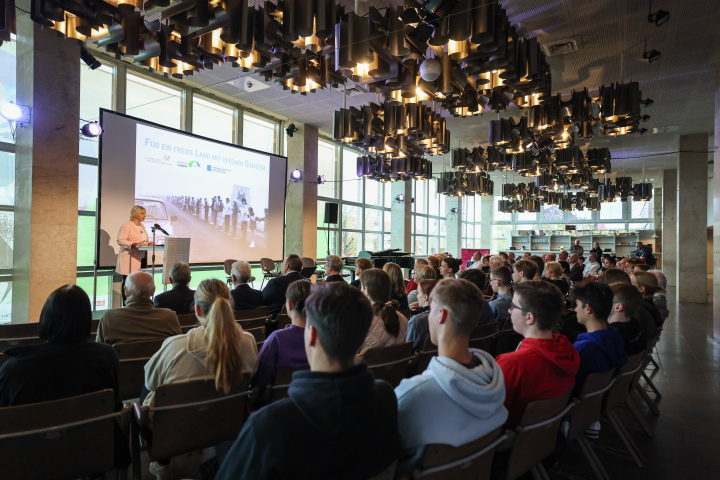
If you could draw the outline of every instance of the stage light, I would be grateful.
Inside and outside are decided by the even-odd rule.
[[[404,202],[405,198],[406,197],[402,194],[398,194],[395,198],[396,201],[400,202]]]
[[[102,66],[101,62],[96,59],[85,47],[81,47],[81,52],[80,54],[81,58],[86,65],[88,65],[91,70],[94,70]]]
[[[81,130],[83,135],[89,137],[96,137],[102,135],[102,128],[97,123],[93,122],[89,122],[84,125]]]
[[[458,208],[456,207],[452,208],[450,210],[451,213],[456,214],[458,212]]]
[[[290,176],[291,180],[295,182],[300,181],[302,178],[302,173],[299,169],[295,169],[291,171]]]
[[[643,54],[643,59],[648,61],[649,63],[653,63],[661,58],[661,52],[658,51],[654,49],[650,51],[645,51]]]
[[[295,125],[294,123],[291,123],[285,130],[287,134],[289,137],[293,137],[294,132],[296,132],[299,130]]]
[[[1,106],[0,109],[0,116],[1,116],[10,121],[17,121],[22,115],[22,109],[17,105],[13,103],[8,103]]]
[[[663,10],[659,10],[656,12],[648,14],[648,23],[655,23],[658,27],[662,25],[668,21],[670,17],[669,12]]]
[[[319,175],[317,179],[317,183],[320,184],[325,184],[326,182],[325,176],[323,175]]]

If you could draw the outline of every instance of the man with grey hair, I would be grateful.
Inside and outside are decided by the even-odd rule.
[[[150,274],[140,271],[136,271],[128,276],[125,285],[125,291],[127,298],[126,307],[107,310],[103,315],[99,324],[96,337],[96,342],[110,344],[127,343],[156,340],[162,340],[168,337],[181,334],[181,328],[176,314],[172,310],[154,307],[152,298],[155,288],[153,278]]]
[[[169,279],[173,286],[172,290],[161,293],[155,296],[154,301],[155,308],[167,308],[174,311],[177,315],[194,313],[194,290],[190,289],[188,285],[191,279],[190,266],[184,262],[176,262],[171,268],[169,272]]]
[[[230,292],[232,300],[232,308],[239,310],[252,309],[263,305],[263,295],[261,291],[252,288],[248,283],[255,280],[251,273],[251,268],[249,263],[245,261],[235,261],[231,268],[231,276],[234,287]]]
[[[345,281],[341,275],[342,268],[344,264],[342,258],[336,255],[330,255],[326,257],[326,264],[325,268],[327,273],[325,280],[325,282],[336,282]]]

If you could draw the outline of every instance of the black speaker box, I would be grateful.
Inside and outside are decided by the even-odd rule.
[[[329,224],[338,224],[338,210],[339,204],[335,203],[326,203],[325,206],[324,223]]]

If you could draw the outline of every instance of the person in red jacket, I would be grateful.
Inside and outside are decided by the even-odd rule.
[[[573,387],[575,382],[574,378],[580,366],[580,357],[572,343],[563,335],[553,333],[552,328],[560,318],[564,303],[563,296],[559,288],[552,284],[541,280],[532,280],[514,285],[515,294],[509,310],[514,330],[521,334],[524,338],[515,352],[500,355],[495,359],[503,371],[506,390],[505,406],[509,413],[506,428],[514,428],[519,422],[527,405],[533,401],[551,398],[561,395]]]

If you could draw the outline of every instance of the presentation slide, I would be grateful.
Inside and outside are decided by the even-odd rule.
[[[257,261],[263,257],[281,259],[283,249],[284,189],[287,163],[285,158],[206,139],[103,110],[103,131],[101,157],[99,258],[101,267],[114,267],[118,252],[117,233],[121,225],[129,220],[129,212],[133,205],[144,206],[147,214],[144,224],[149,233],[152,225],[159,224],[167,233],[156,230],[156,244],[163,244],[166,236],[190,239],[190,263],[217,263],[230,258]]]

